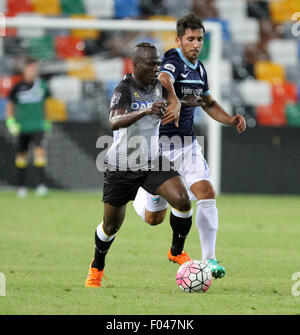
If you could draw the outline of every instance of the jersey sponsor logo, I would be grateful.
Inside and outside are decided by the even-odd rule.
[[[165,69],[171,71],[171,72],[175,72],[175,66],[172,64],[165,64],[164,67]]]
[[[201,96],[203,91],[203,88],[194,89],[194,88],[185,87],[183,86],[181,90],[183,95],[189,95],[194,94],[196,96]]]
[[[112,107],[116,105],[117,105],[120,100],[121,96],[121,93],[119,92],[115,92],[112,97],[111,99],[111,103],[110,107]]]
[[[191,72],[190,70],[189,72],[185,74],[181,73],[180,76],[184,78],[185,80],[187,77]]]
[[[136,97],[140,97],[139,93],[136,91],[135,91],[133,95]]]
[[[145,109],[149,107],[154,103],[152,102],[134,102],[132,103],[130,108],[135,111],[138,110]]]

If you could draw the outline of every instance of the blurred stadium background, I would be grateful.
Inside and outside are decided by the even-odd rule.
[[[278,0],[258,1],[236,0],[20,0],[0,0],[0,11],[7,17],[48,17],[97,19],[174,20],[190,12],[198,13],[205,21],[221,22],[222,30],[222,59],[219,76],[221,103],[231,115],[237,112],[245,116],[249,128],[244,135],[237,135],[230,128],[222,127],[222,145],[221,192],[270,193],[300,194],[300,180],[300,32],[295,31],[296,21],[292,21],[293,14],[300,11],[300,0]],[[47,78],[52,95],[47,102],[47,118],[53,122],[52,132],[48,136],[48,151],[47,182],[50,187],[65,189],[99,189],[101,185],[101,173],[97,171],[95,162],[100,150],[96,148],[97,137],[110,132],[108,125],[108,107],[113,88],[130,68],[129,53],[137,43],[145,40],[154,43],[162,53],[174,45],[175,32],[137,32],[85,30],[7,28],[5,37],[0,38],[0,188],[14,186],[14,142],[5,127],[4,112],[8,94],[12,86],[20,80],[19,58],[27,54],[41,60],[42,77]],[[206,121],[199,113],[194,117],[198,135],[205,135],[207,131]],[[210,37],[208,33],[200,59],[206,63],[210,53]],[[210,145],[206,142],[205,149]]]

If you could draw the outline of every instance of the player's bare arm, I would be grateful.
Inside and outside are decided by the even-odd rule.
[[[128,114],[126,109],[118,109],[110,111],[109,122],[112,130],[116,130],[120,128],[126,128],[143,117],[147,115],[152,115],[154,114],[159,116],[162,117],[165,115],[166,106],[165,102],[159,101],[152,104],[152,105],[145,109],[141,109],[137,111],[129,113]]]
[[[165,115],[162,119],[162,125],[175,121],[175,126],[178,127],[178,125],[180,114],[181,104],[177,96],[174,89],[172,77],[166,73],[163,72],[159,74],[158,78],[166,90],[168,95],[167,97],[168,105],[166,109]]]
[[[199,101],[199,106],[201,106],[210,117],[217,121],[226,125],[229,125],[235,127],[238,133],[243,133],[246,129],[246,125],[245,118],[237,113],[236,115],[232,117],[224,111],[224,110],[218,103],[218,102],[213,99],[211,95],[207,95],[202,97],[202,101]]]
[[[7,104],[6,105],[6,111],[5,109],[6,119],[7,119],[11,117],[14,117],[14,106],[12,101],[8,100]]]

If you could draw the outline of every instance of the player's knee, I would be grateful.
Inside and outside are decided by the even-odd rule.
[[[164,215],[163,217],[160,215],[148,215],[150,216],[146,216],[146,222],[151,225],[154,226],[155,226],[163,222],[164,218]]]
[[[187,211],[191,209],[191,205],[187,192],[183,192],[185,193],[178,194],[176,195],[173,207],[180,211]]]
[[[206,199],[214,199],[215,197],[215,192],[212,186],[210,186],[206,188],[205,189],[203,193],[203,198]]]
[[[122,222],[118,222],[114,223],[106,222],[104,220],[103,225],[103,230],[105,233],[105,234],[109,236],[114,235],[117,233],[121,226]]]
[[[15,166],[18,168],[26,168],[28,164],[27,157],[28,156],[20,154],[16,156],[15,161]]]

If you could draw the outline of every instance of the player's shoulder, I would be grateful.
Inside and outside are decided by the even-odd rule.
[[[199,69],[200,73],[202,77],[207,75],[206,68],[204,64],[199,59],[198,61],[198,66],[197,66]]]
[[[178,52],[177,49],[173,48],[165,52],[164,56],[163,54],[161,70],[168,70],[174,73],[175,73],[176,69],[178,71],[181,71],[183,67],[183,63],[182,60],[181,60]]]
[[[133,79],[131,74],[127,74],[120,80],[121,81],[117,84],[116,89],[123,90],[129,90],[133,83]]]

